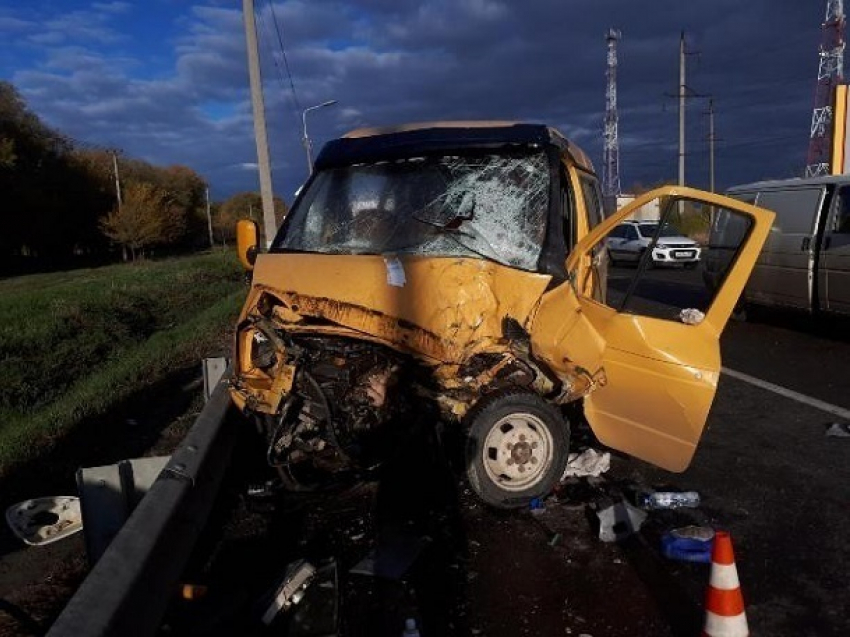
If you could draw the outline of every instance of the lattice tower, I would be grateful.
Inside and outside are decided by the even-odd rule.
[[[833,125],[833,97],[836,86],[843,81],[845,17],[843,5],[843,0],[828,0],[825,20],[822,26],[822,39],[819,50],[819,64],[814,106],[811,124],[807,164],[805,173],[807,177],[830,174],[831,141]]]
[[[617,43],[621,38],[621,32],[611,28],[606,35],[607,47],[607,66],[606,75],[607,81],[604,129],[603,166],[603,194],[607,197],[615,197],[621,193],[619,166],[618,118],[617,105]]]

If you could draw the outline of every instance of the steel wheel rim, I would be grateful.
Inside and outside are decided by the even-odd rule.
[[[482,462],[488,478],[502,489],[513,492],[525,490],[539,483],[552,464],[554,451],[554,442],[550,429],[541,418],[526,412],[520,412],[503,417],[492,426],[485,439],[482,448]]]

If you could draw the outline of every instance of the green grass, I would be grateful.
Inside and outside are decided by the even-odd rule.
[[[224,332],[233,324],[245,294],[238,263],[231,253],[220,252],[199,256],[45,275],[37,275],[0,281],[0,477],[13,465],[33,458],[85,418],[102,414],[137,390],[141,384],[155,382],[177,366],[200,358],[222,341]]]

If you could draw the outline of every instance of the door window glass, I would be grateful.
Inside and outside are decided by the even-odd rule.
[[[775,212],[776,216],[772,228],[772,234],[777,235],[800,234],[811,234],[813,230],[813,225],[820,203],[822,192],[822,188],[807,188],[778,191],[765,191],[760,194],[758,202],[759,206]]]
[[[591,229],[600,223],[603,217],[602,206],[602,200],[598,180],[587,175],[581,174],[580,179],[582,193],[585,203],[587,209],[589,225]]]
[[[737,192],[733,193],[728,193],[728,196],[752,205],[756,205],[757,192]]]
[[[835,206],[835,216],[832,228],[833,233],[840,234],[850,234],[850,187],[845,186],[840,188]]]
[[[636,236],[635,224],[644,229],[643,238],[633,244],[608,243],[607,305],[621,312],[693,324],[701,322],[734,263],[752,227],[752,218],[738,212],[692,200],[676,198],[663,200],[650,210],[640,210],[618,227]],[[611,238],[611,233],[603,242]]]

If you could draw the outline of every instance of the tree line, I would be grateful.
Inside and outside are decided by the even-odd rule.
[[[12,84],[0,80],[0,191],[3,203],[0,215],[0,274],[88,265],[119,259],[134,259],[147,254],[168,254],[210,248],[206,198],[207,182],[197,173],[185,165],[157,166],[110,149],[86,147],[46,125],[26,104]],[[253,215],[259,220],[261,210],[259,194],[240,193],[220,204],[210,204],[214,243],[232,242],[236,219]],[[276,212],[280,222],[286,210],[284,203],[276,199]]]

